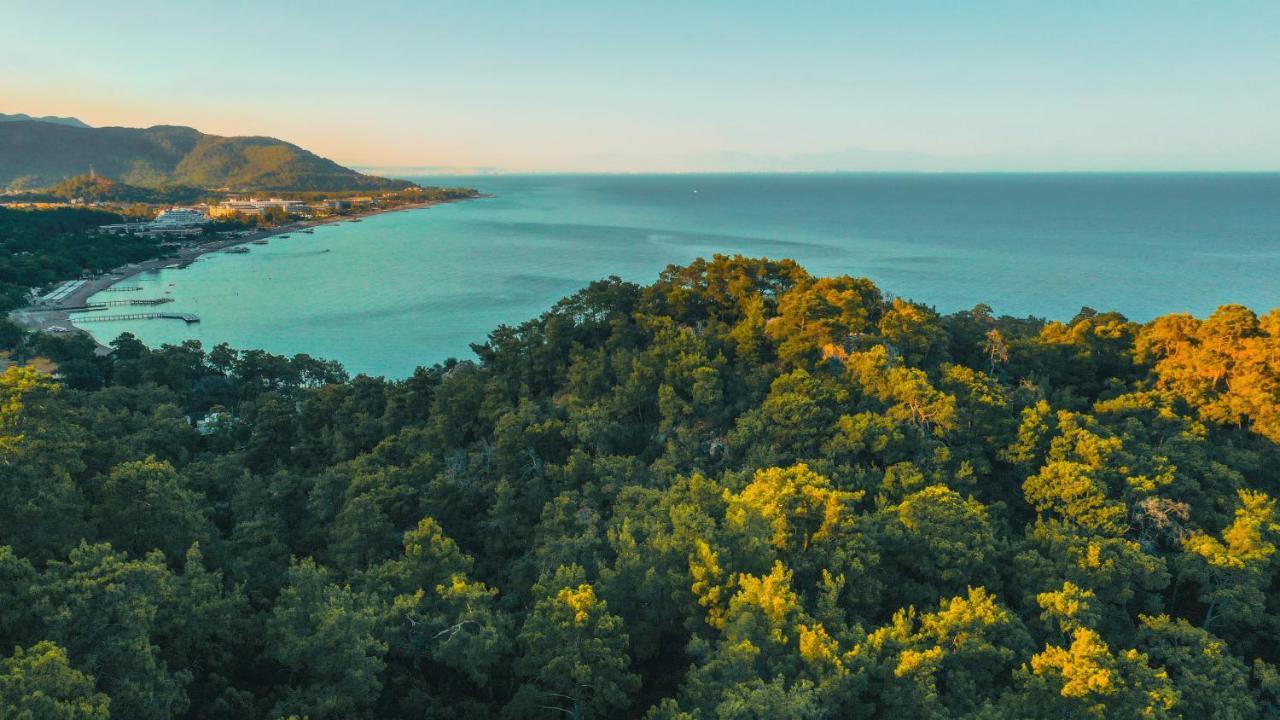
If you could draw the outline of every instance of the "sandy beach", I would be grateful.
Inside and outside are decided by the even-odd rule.
[[[98,277],[89,279],[55,305],[38,307],[30,306],[10,311],[10,319],[31,330],[49,332],[52,328],[61,327],[70,332],[86,332],[72,324],[71,313],[87,306],[88,299],[97,293],[136,275],[169,267],[185,267],[203,255],[225,250],[231,247],[326,224],[350,221],[384,213],[423,209],[442,204],[461,201],[457,199],[408,204],[391,208],[380,208],[352,214],[298,222],[257,231],[240,237],[210,241],[196,247],[184,248],[174,257],[150,260],[118,267]],[[111,348],[98,343],[98,354],[111,353]]]

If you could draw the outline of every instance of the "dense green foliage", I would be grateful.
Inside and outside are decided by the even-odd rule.
[[[67,278],[79,277],[83,272],[102,272],[129,263],[164,255],[169,251],[161,247],[161,241],[153,237],[101,235],[95,229],[101,225],[119,222],[123,219],[117,214],[96,210],[74,208],[34,211],[0,208],[0,312],[23,305],[28,291]]]
[[[176,126],[156,126],[144,129],[116,127],[90,128],[43,122],[20,121],[0,123],[0,184],[39,189],[87,172],[91,169],[130,185],[152,188],[179,186],[241,190],[395,190],[410,187],[411,183],[361,174],[292,144],[270,137],[224,137],[205,134],[191,128]]]
[[[527,324],[496,329],[473,361],[421,369],[404,381],[346,377],[331,363],[188,344],[151,350],[123,335],[109,358],[95,358],[87,339],[13,338],[15,357],[50,356],[62,366],[62,382],[15,365],[0,378],[0,648],[0,699],[37,717],[82,718],[705,718],[1276,718],[1280,696],[1280,622],[1276,543],[1280,536],[1280,310],[1263,317],[1230,305],[1205,320],[1173,315],[1145,325],[1086,309],[1069,323],[994,317],[985,306],[943,317],[924,306],[887,298],[866,279],[812,277],[792,262],[720,258],[669,269],[646,289],[613,278],[593,284]]]
[[[198,202],[205,198],[206,192],[202,189],[190,186],[170,186],[158,188],[143,188],[120,183],[100,175],[86,174],[67,178],[44,191],[49,195],[59,200],[80,200],[85,202],[116,203],[184,204]]]

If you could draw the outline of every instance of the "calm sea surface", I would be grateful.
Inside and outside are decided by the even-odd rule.
[[[1207,313],[1231,301],[1264,310],[1280,305],[1280,175],[913,175],[505,176],[422,178],[422,184],[459,184],[478,188],[496,198],[370,217],[361,222],[327,225],[238,254],[208,254],[187,269],[148,273],[125,282],[145,288],[132,297],[173,296],[164,309],[199,314],[198,325],[163,320],[85,324],[103,341],[127,330],[152,346],[196,337],[209,348],[220,342],[288,354],[303,352],[340,361],[351,371],[398,377],[449,357],[470,357],[469,343],[483,341],[491,327],[530,319],[587,282],[612,274],[649,284],[666,265],[716,253],[795,258],[816,275],[844,273],[870,277],[888,292],[953,312],[985,301],[1001,314],[1070,318],[1083,304],[1144,320],[1169,312]]]

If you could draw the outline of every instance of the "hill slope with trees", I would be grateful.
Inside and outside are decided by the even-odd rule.
[[[31,291],[51,287],[55,282],[91,273],[103,272],[125,264],[158,257],[173,251],[164,247],[161,238],[130,235],[114,235],[97,232],[98,226],[124,221],[120,214],[87,208],[63,208],[41,211],[31,211],[0,208],[0,314],[27,304]]]
[[[1145,325],[1086,309],[1068,323],[994,316],[985,306],[949,315],[886,295],[864,278],[814,278],[793,262],[721,257],[667,270],[648,288],[612,278],[591,284],[535,320],[493,331],[473,362],[448,362],[396,382],[347,375],[333,363],[188,343],[151,350],[124,334],[110,357],[94,357],[89,339],[0,335],[18,361],[41,355],[59,364],[61,380],[13,365],[0,378],[0,705],[58,718],[785,718],[1218,718],[1274,718],[1280,705],[1280,516],[1280,316],[1227,305],[1206,319],[1172,314]]]
[[[130,185],[155,188],[177,185],[216,189],[284,191],[395,190],[411,186],[408,182],[361,174],[292,144],[270,137],[226,137],[204,134],[190,127],[158,126],[143,129],[118,127],[88,128],[38,121],[0,122],[0,184],[29,188],[49,186],[91,170]]]

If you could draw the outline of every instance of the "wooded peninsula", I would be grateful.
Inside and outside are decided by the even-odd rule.
[[[0,341],[11,363],[0,377],[0,718],[129,719],[360,718],[961,718],[972,720],[1031,718],[1270,718],[1280,713],[1280,515],[1280,315],[1226,305],[1206,319],[1172,314],[1144,324],[1086,308],[1067,323],[997,316],[986,305],[949,315],[886,294],[867,279],[812,276],[793,262],[722,256],[666,270],[647,288],[614,278],[597,281],[525,324],[495,328],[472,361],[448,361],[399,381],[349,375],[336,363],[191,342],[152,349],[123,334],[104,357],[88,337],[35,335],[4,322]],[[151,248],[122,246],[99,265],[145,256]]]

